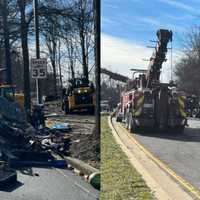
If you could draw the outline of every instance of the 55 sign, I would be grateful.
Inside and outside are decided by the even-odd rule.
[[[43,79],[47,77],[47,60],[46,58],[42,58],[38,59],[32,58],[31,61],[31,70],[32,78],[35,79]]]

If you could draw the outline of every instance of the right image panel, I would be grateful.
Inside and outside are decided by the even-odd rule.
[[[131,0],[117,1],[102,0],[101,25],[101,187],[100,200],[152,200],[156,199],[163,200],[168,199],[181,200],[200,199],[200,143],[200,87],[198,87],[200,80],[200,43],[199,12],[200,2],[181,0]]]

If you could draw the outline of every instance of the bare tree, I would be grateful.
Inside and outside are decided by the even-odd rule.
[[[20,24],[21,42],[22,51],[23,61],[23,70],[24,88],[24,102],[25,110],[30,110],[31,105],[30,88],[30,81],[29,64],[29,58],[28,39],[28,26],[30,22],[31,16],[33,15],[29,16],[28,22],[26,19],[27,17],[26,15],[26,11],[27,1],[25,0],[17,0],[20,13]]]
[[[10,45],[10,36],[9,32],[10,32],[8,24],[8,4],[7,0],[1,0],[0,4],[0,8],[2,19],[3,38],[4,42],[5,56],[6,74],[6,80],[7,84],[11,84],[12,83],[11,70],[11,62]]]
[[[190,94],[195,94],[199,96],[200,96],[200,90],[199,86],[200,82],[200,28],[196,28],[191,31],[187,36],[184,43],[183,55],[182,57],[176,65],[175,74],[176,75],[178,84],[180,88]]]

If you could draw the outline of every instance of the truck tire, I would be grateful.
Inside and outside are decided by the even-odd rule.
[[[133,133],[134,131],[134,122],[133,118],[132,113],[129,113],[128,124],[128,129],[130,133]]]
[[[127,112],[125,115],[125,126],[127,130],[129,126],[129,114]]]
[[[116,118],[116,122],[122,122],[122,120],[118,115]]]
[[[116,122],[119,122],[119,118],[120,117],[116,116]]]

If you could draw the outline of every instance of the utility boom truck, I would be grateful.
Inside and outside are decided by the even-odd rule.
[[[177,91],[176,85],[172,82],[168,83],[160,83],[160,74],[163,62],[167,61],[166,60],[167,46],[169,42],[172,42],[172,31],[161,29],[157,31],[157,38],[158,40],[154,51],[150,60],[149,66],[145,73],[139,74],[139,77],[128,81],[125,90],[121,93],[121,97],[120,108],[119,107],[117,116],[122,116],[125,121],[126,125],[130,132],[132,132],[139,129],[148,128],[172,129],[177,131],[182,132],[184,128],[187,123],[187,117],[185,109],[185,98],[182,93]],[[120,121],[122,119],[117,117],[117,121]]]

